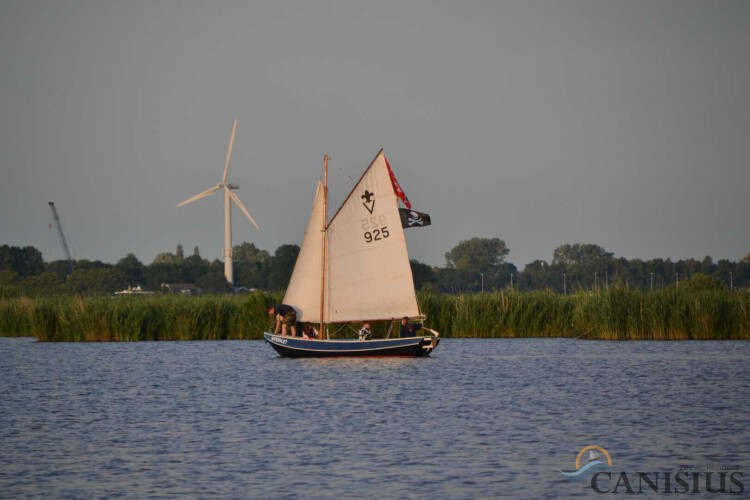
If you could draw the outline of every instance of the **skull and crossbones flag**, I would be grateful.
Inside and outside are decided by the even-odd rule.
[[[400,216],[403,228],[421,227],[431,225],[431,220],[430,215],[405,208],[399,208]]]

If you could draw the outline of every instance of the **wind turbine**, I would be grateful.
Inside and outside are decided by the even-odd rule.
[[[235,118],[228,149],[222,181],[216,185],[194,196],[183,201],[176,206],[179,207],[208,196],[219,190],[223,189],[225,202],[224,204],[225,224],[224,247],[224,268],[226,280],[233,285],[232,244],[231,219],[231,206],[230,199],[234,202],[253,224],[257,228],[259,227],[248,211],[237,196],[232,190],[237,190],[240,186],[227,182],[227,176],[231,158],[237,123]]]

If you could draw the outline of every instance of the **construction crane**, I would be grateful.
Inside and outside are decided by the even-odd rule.
[[[68,265],[67,274],[70,275],[73,269],[73,265],[71,256],[67,242],[64,234],[59,215],[53,202],[48,202],[50,207],[53,218],[57,231]]]

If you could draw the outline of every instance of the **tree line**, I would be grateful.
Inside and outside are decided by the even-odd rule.
[[[722,259],[715,262],[711,257],[673,261],[666,259],[639,260],[619,257],[595,244],[565,244],[554,249],[551,261],[537,260],[526,265],[522,271],[506,260],[510,249],[500,238],[473,238],[461,242],[445,254],[445,266],[431,266],[412,259],[411,264],[415,286],[419,290],[453,293],[491,291],[511,288],[524,291],[535,290],[549,290],[559,293],[573,293],[580,290],[596,290],[616,284],[643,290],[658,289],[687,283],[699,275],[704,286],[734,288],[750,287],[750,253],[737,262]],[[160,291],[165,283],[193,283],[206,293],[225,293],[233,291],[224,276],[223,261],[202,259],[196,246],[191,255],[185,256],[182,245],[178,245],[175,252],[160,253],[150,264],[144,264],[131,252],[113,264],[97,261],[79,260],[74,262],[73,271],[69,274],[66,260],[45,262],[40,251],[31,246],[21,247],[2,245],[0,249],[0,296],[73,294],[108,295],[128,287],[141,286],[144,290]],[[272,254],[246,242],[233,248],[235,287],[279,291],[286,289],[299,251],[298,245],[282,245]]]
[[[492,239],[474,238],[460,243],[446,254],[446,267],[432,267],[413,261],[412,268],[419,289],[432,288],[438,291],[452,293],[467,291],[489,291],[512,288],[521,291],[548,290],[560,293],[574,293],[580,290],[599,290],[614,284],[647,291],[685,284],[690,280],[694,285],[696,276],[704,287],[737,289],[750,287],[750,253],[736,263],[725,259],[714,261],[709,255],[702,259],[673,260],[660,258],[649,260],[621,258],[595,244],[564,244],[554,249],[551,261],[536,260],[526,265],[520,272],[515,265],[506,261],[509,250],[504,241],[496,238]]]
[[[176,251],[160,253],[150,264],[144,264],[133,253],[129,253],[114,264],[98,261],[78,260],[73,263],[73,272],[68,274],[68,262],[63,260],[45,262],[40,251],[33,247],[16,247],[1,245],[0,250],[0,296],[13,296],[22,294],[35,296],[64,294],[109,295],[116,291],[139,286],[144,290],[158,292],[163,290],[165,284],[190,283],[206,293],[227,293],[233,291],[224,275],[224,263],[218,259],[210,261],[201,257],[198,247],[194,247],[193,254],[185,256],[182,245],[177,245]],[[249,242],[233,247],[235,286],[268,290],[282,290],[286,288],[299,250],[298,245],[281,245],[272,255]]]

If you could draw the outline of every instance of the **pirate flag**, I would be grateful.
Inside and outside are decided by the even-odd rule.
[[[404,208],[399,208],[400,216],[403,228],[421,227],[431,225],[431,217],[427,214]]]

